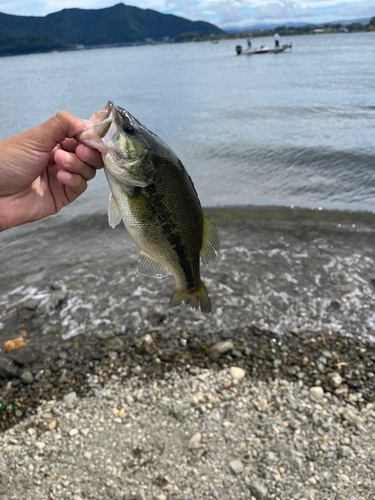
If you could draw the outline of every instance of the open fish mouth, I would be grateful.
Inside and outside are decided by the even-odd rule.
[[[115,107],[115,106],[112,101],[108,100],[108,102],[106,106],[101,110],[93,114],[91,118],[91,122],[98,123],[103,121],[110,117]]]
[[[93,114],[91,120],[94,124],[92,128],[78,134],[74,137],[77,141],[98,150],[104,154],[108,152],[110,142],[115,136],[117,132],[117,129],[115,121],[116,113],[116,106],[110,101],[108,101],[107,105],[101,110]]]

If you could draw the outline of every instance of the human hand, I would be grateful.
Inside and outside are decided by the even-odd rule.
[[[19,225],[39,220],[50,215],[56,214],[65,206],[72,202],[86,190],[88,181],[95,177],[96,169],[104,167],[100,153],[82,144],[78,144],[72,137],[93,125],[66,112],[59,112],[44,123],[19,134],[0,141],[0,231]]]

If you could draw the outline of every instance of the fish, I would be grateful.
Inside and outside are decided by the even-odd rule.
[[[206,287],[200,277],[200,262],[207,266],[212,264],[218,257],[220,248],[220,239],[216,228],[203,211],[194,184],[182,163],[173,150],[161,139],[143,125],[126,110],[108,101],[107,105],[91,117],[94,126],[75,136],[77,141],[101,152],[104,165],[104,171],[111,191],[108,212],[109,225],[113,228],[122,220],[130,236],[140,249],[137,268],[138,274],[160,279],[172,274],[176,282],[169,304],[170,308],[184,303],[192,308],[199,309],[204,313],[211,312],[212,306]]]

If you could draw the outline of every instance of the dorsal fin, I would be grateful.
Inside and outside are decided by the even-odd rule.
[[[170,271],[163,265],[155,259],[151,257],[145,253],[141,250],[140,250],[139,254],[137,270],[138,274],[152,277],[160,279],[165,277],[169,275]]]
[[[204,265],[207,266],[213,263],[217,259],[220,248],[220,239],[217,231],[215,227],[203,212],[203,226],[202,230],[203,234],[202,241],[202,246],[200,252],[200,256]]]
[[[118,205],[111,192],[109,200],[108,213],[108,220],[110,227],[115,228],[121,221],[121,216],[119,210]]]

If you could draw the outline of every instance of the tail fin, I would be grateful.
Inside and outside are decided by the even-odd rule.
[[[172,296],[170,300],[169,307],[174,307],[184,302],[192,308],[198,309],[200,308],[202,312],[206,313],[210,312],[212,308],[210,300],[205,286],[203,282],[201,281],[199,288],[195,291],[191,293],[184,292],[176,287],[173,292]]]

